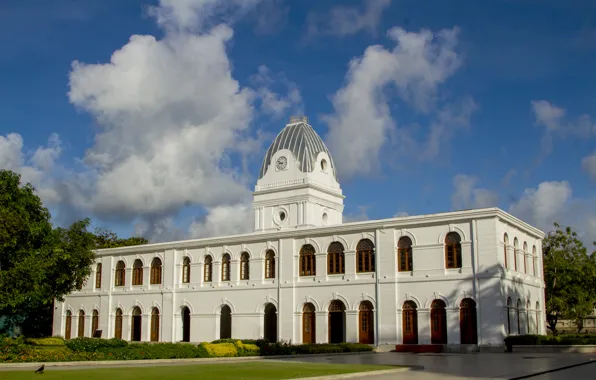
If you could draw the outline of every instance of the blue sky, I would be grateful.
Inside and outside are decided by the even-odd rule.
[[[265,149],[291,114],[304,113],[329,146],[337,164],[346,200],[345,220],[359,220],[439,212],[496,205],[545,230],[555,221],[577,228],[586,242],[596,239],[596,4],[588,1],[360,1],[333,2],[276,0],[92,1],[5,1],[0,6],[0,167],[17,171],[36,186],[58,225],[89,215],[97,226],[109,227],[123,235],[140,234],[159,240],[243,232],[251,229],[250,196]]]

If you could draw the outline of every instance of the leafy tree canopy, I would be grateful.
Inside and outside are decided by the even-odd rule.
[[[596,304],[596,254],[589,255],[587,249],[577,237],[577,233],[569,227],[562,229],[559,224],[555,223],[554,228],[543,241],[544,269],[544,276],[546,288],[546,310],[549,329],[555,332],[558,319],[565,318],[575,320],[579,329],[581,329],[583,319],[592,312]]]
[[[150,242],[148,240],[142,237],[119,238],[114,232],[109,229],[101,228],[95,228],[95,246],[97,249],[110,248],[139,245],[143,244],[147,244]]]
[[[148,243],[147,239],[134,237],[126,239],[119,238],[109,230],[98,230],[97,235],[89,231],[90,219],[74,222],[69,228],[53,228],[51,221],[51,216],[30,184],[21,185],[21,176],[11,171],[0,170],[0,316],[4,315],[16,323],[43,310],[51,310],[53,299],[63,300],[63,297],[84,284],[90,274],[92,265],[95,259],[95,249]]]

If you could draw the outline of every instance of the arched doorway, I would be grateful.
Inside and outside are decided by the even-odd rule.
[[[122,339],[122,315],[123,315],[122,311],[119,307],[116,311],[115,320],[115,338]]]
[[[152,309],[151,318],[151,328],[150,341],[155,342],[159,341],[160,316],[159,310],[155,307]]]
[[[476,304],[472,299],[467,298],[463,299],[460,305],[460,336],[461,344],[477,344],[477,327]]]
[[[265,308],[264,313],[264,337],[267,341],[272,342],[277,342],[277,309],[272,303],[268,303]]]
[[[432,302],[431,307],[431,311],[430,315],[431,319],[431,344],[447,344],[447,330],[446,307],[445,302],[441,300],[437,299]]]
[[[316,329],[315,308],[312,303],[308,303],[303,306],[303,315],[302,328],[303,332],[302,337],[302,343],[306,344],[309,343],[316,343]]]
[[[220,339],[227,339],[231,338],[232,325],[231,308],[227,305],[223,305],[221,309],[220,320]]]
[[[132,312],[131,329],[131,341],[141,341],[142,323],[142,316],[141,311],[139,307],[135,307]]]
[[[91,336],[93,337],[95,334],[96,330],[98,330],[99,326],[99,314],[98,310],[93,310],[92,315],[92,327]]]
[[[374,344],[374,319],[373,306],[370,301],[364,301],[360,303],[359,310],[359,342],[365,344]]]
[[[78,337],[84,337],[85,323],[85,312],[82,310],[79,311],[78,322]]]
[[[342,301],[338,300],[334,300],[329,307],[328,325],[329,333],[329,343],[340,343],[344,342],[345,330],[345,306]]]
[[[67,340],[71,339],[72,316],[72,314],[70,310],[67,310],[66,314],[65,325],[65,339]]]
[[[412,301],[406,301],[403,306],[402,311],[403,344],[418,344],[418,337],[417,314],[417,308],[416,304]]]
[[[188,307],[184,306],[182,309],[182,341],[185,342],[190,342],[190,331],[191,315],[190,311]]]

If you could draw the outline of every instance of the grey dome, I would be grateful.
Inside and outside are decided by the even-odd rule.
[[[326,146],[320,137],[308,123],[305,117],[299,118],[292,118],[289,124],[279,133],[270,146],[267,151],[260,171],[259,179],[264,176],[271,162],[273,156],[279,151],[283,149],[287,149],[291,151],[296,159],[299,163],[299,169],[304,173],[313,171],[315,166],[317,155],[321,152],[325,152],[329,158],[334,177],[337,178],[334,162]]]

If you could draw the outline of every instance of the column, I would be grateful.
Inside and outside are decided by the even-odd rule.
[[[346,280],[355,280],[356,274],[356,253],[355,249],[350,251],[344,251],[345,259],[345,276]]]
[[[345,342],[355,343],[359,341],[359,322],[358,320],[359,314],[358,310],[345,310]]]
[[[316,272],[315,281],[322,282],[326,281],[327,277],[327,253],[323,252],[319,252],[315,254],[316,266]],[[346,307],[348,306],[347,304]]]
[[[430,310],[426,309],[418,309],[417,313],[418,325],[418,344],[431,344],[430,316]]]
[[[315,311],[316,325],[316,343],[328,343],[328,311]]]
[[[447,330],[447,343],[451,345],[452,344],[461,344],[461,335],[459,321],[459,308],[446,308]]]

